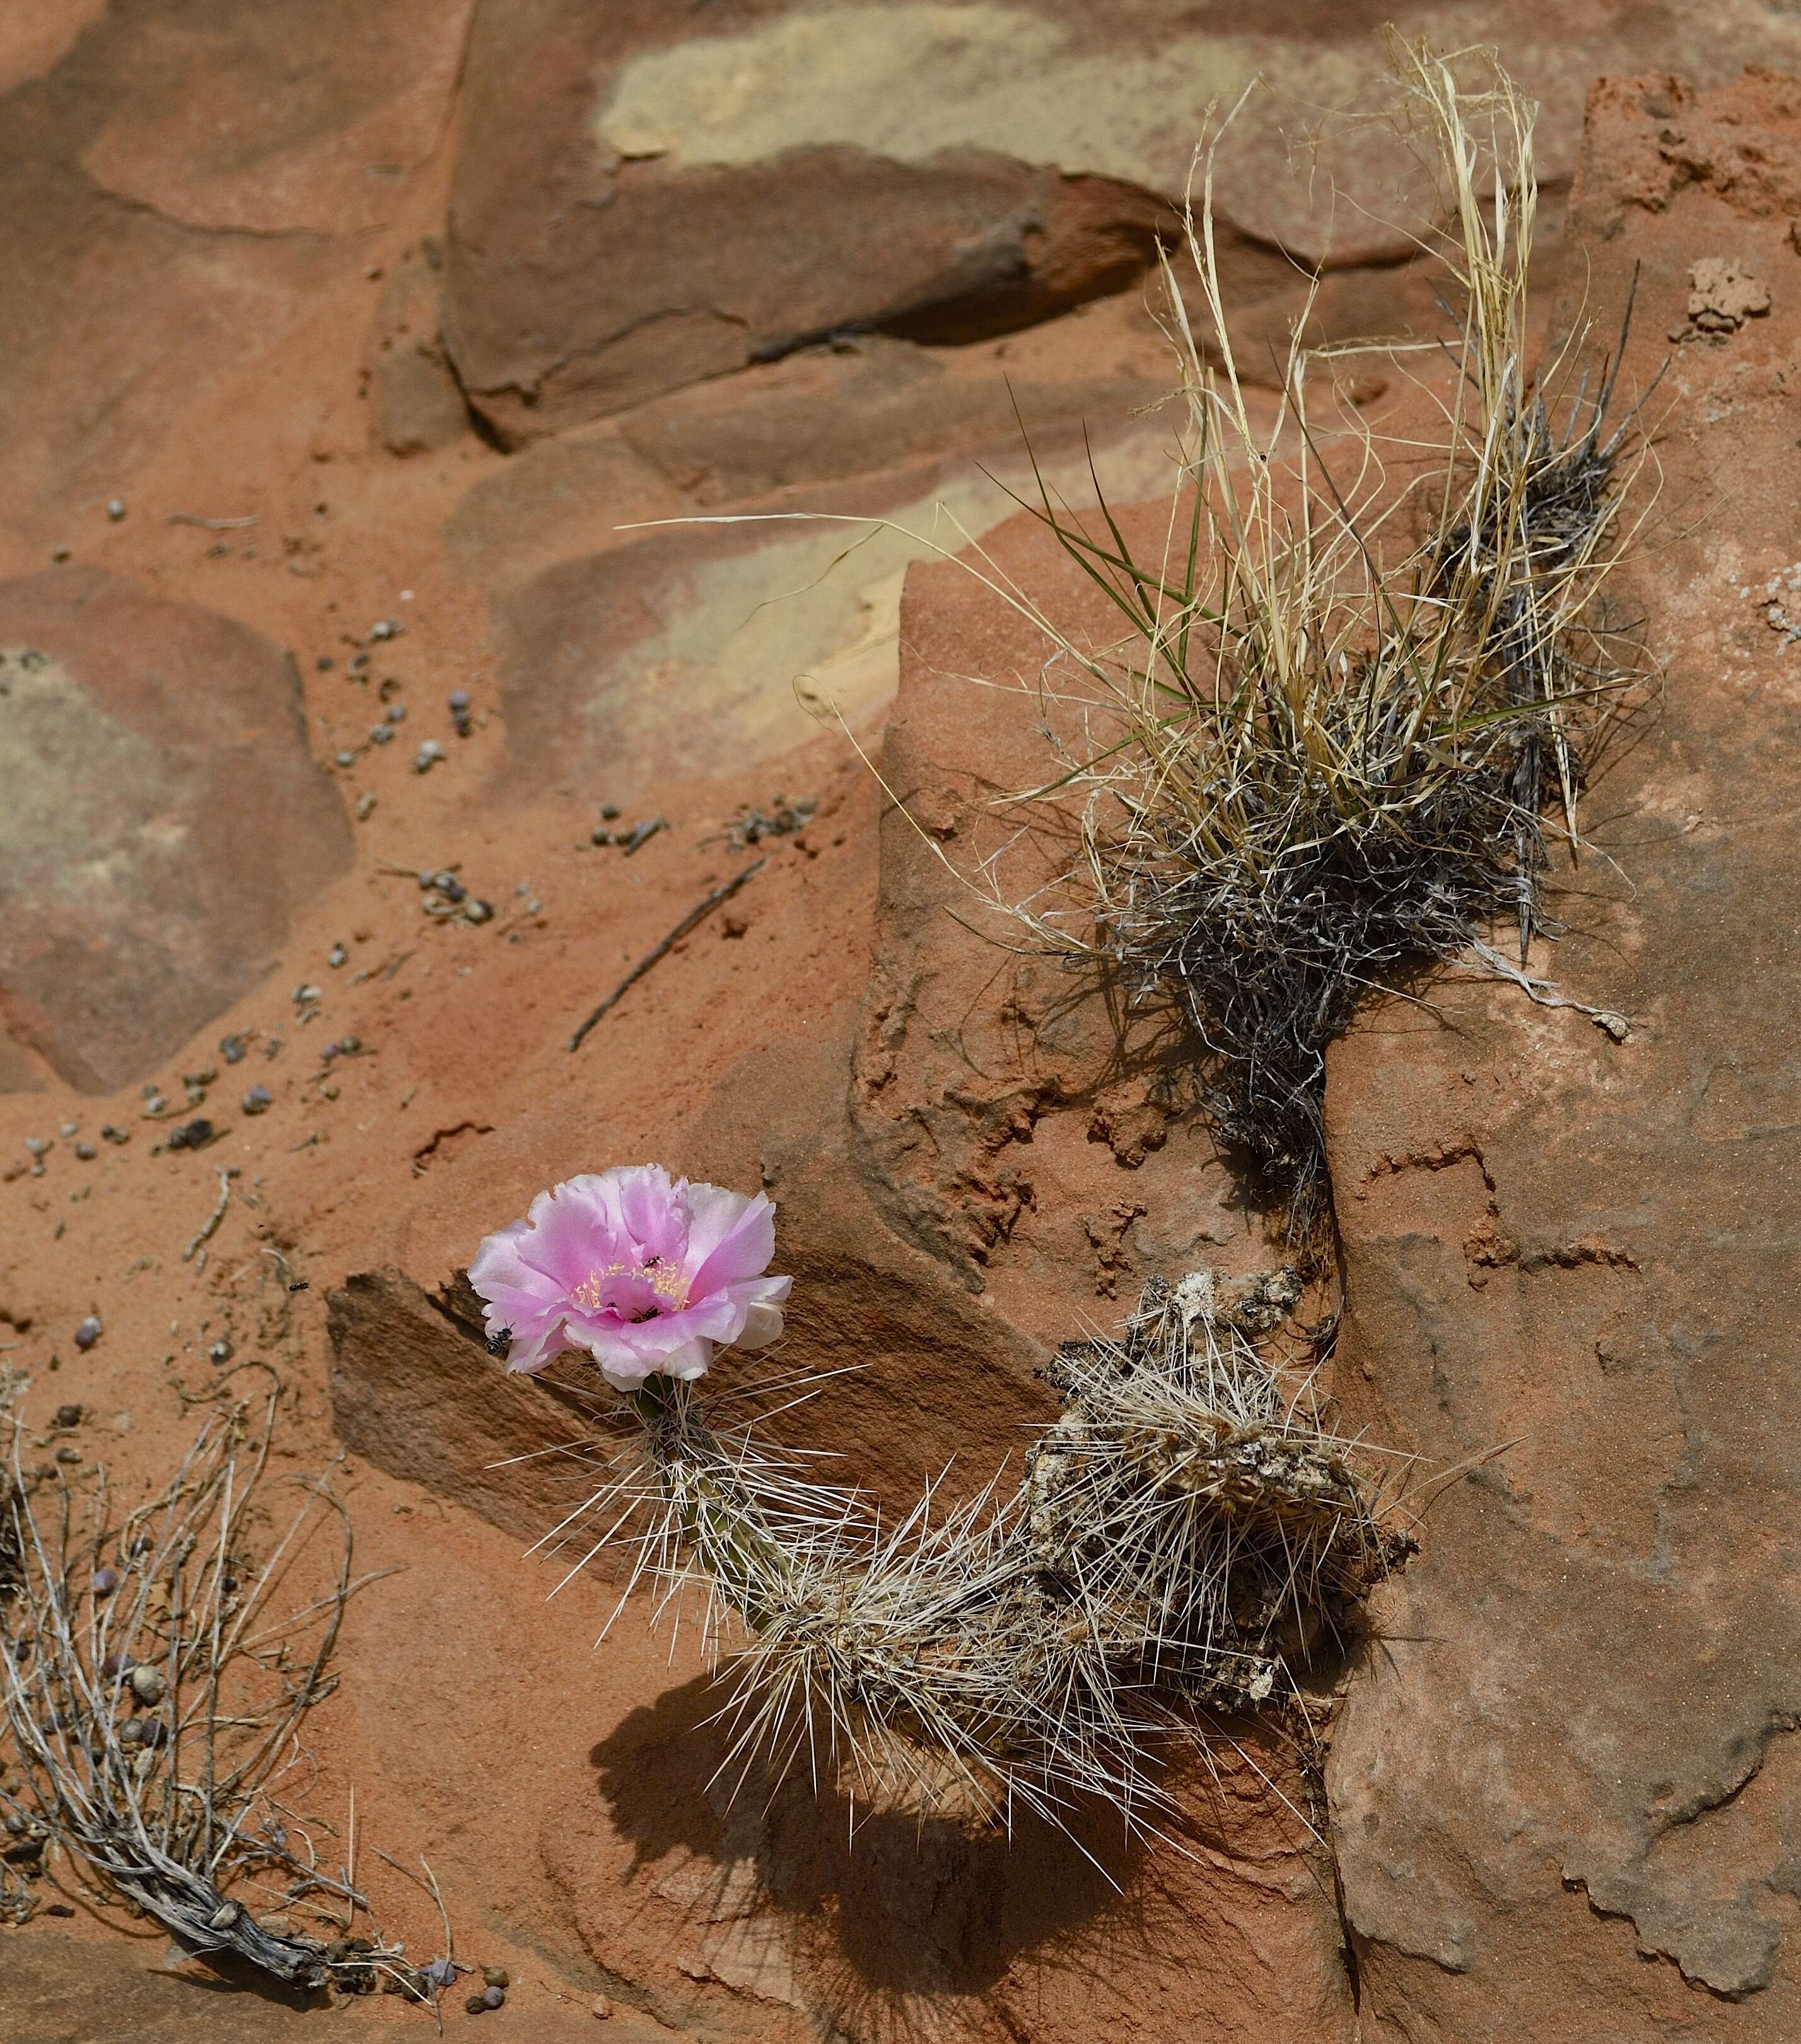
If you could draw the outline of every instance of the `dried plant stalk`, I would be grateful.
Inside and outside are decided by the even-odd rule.
[[[1310,1372],[1297,1378],[1272,1360],[1278,1329],[1299,1297],[1299,1280],[1289,1271],[1230,1284],[1206,1272],[1147,1289],[1121,1340],[1066,1343],[1049,1373],[1066,1410],[1030,1448],[1024,1482],[1004,1499],[997,1485],[935,1520],[932,1494],[892,1528],[856,1493],[813,1482],[750,1421],[724,1420],[698,1385],[653,1380],[630,1399],[639,1451],[587,1509],[611,1523],[598,1545],[629,1540],[664,1612],[698,1587],[715,1653],[738,1621],[751,1637],[733,1657],[732,1758],[742,1766],[845,1768],[861,1793],[886,1803],[995,1815],[1020,1804],[1059,1820],[1078,1796],[1105,1797],[1136,1823],[1163,1808],[1156,1747],[1168,1731],[1293,1696],[1295,1673],[1350,1623],[1357,1600],[1410,1544],[1387,1528],[1372,1462],[1323,1430]]]
[[[1336,353],[1376,353],[1400,368],[1407,348],[1314,349],[1296,328],[1276,429],[1260,437],[1245,405],[1214,252],[1210,148],[1199,156],[1200,201],[1187,222],[1199,329],[1166,262],[1170,328],[1182,367],[1185,421],[1162,559],[1141,562],[1103,502],[1099,534],[1045,493],[1038,515],[1130,623],[1126,640],[1099,650],[1068,638],[1023,592],[997,585],[1053,642],[1064,728],[1075,705],[1086,743],[1026,803],[1085,801],[1078,855],[1059,878],[1021,902],[991,864],[980,878],[991,903],[1072,963],[1103,965],[1141,999],[1172,1001],[1198,1043],[1197,1092],[1221,1135],[1289,1204],[1291,1239],[1310,1240],[1324,1220],[1323,1053],[1368,994],[1423,963],[1464,957],[1538,990],[1482,941],[1497,921],[1515,924],[1522,966],[1533,934],[1544,929],[1545,809],[1554,807],[1573,853],[1577,791],[1609,719],[1641,671],[1636,651],[1609,626],[1600,592],[1622,547],[1622,457],[1632,421],[1608,425],[1618,356],[1584,372],[1585,333],[1532,366],[1526,290],[1536,201],[1530,110],[1498,68],[1480,90],[1460,83],[1469,67],[1397,45],[1406,102],[1441,170],[1450,229],[1425,236],[1461,331],[1431,352],[1453,371],[1448,394],[1420,386],[1437,425],[1399,444],[1355,427],[1323,458],[1309,392]]]
[[[160,1923],[190,1954],[243,1961],[268,1979],[305,1988],[347,1969],[328,1963],[325,1941],[267,1931],[230,1891],[245,1876],[283,1877],[290,1900],[317,1892],[350,1913],[366,1905],[349,1881],[317,1866],[303,1825],[277,1800],[276,1790],[301,1757],[298,1735],[305,1716],[336,1686],[331,1663],[353,1580],[350,1520],[325,1481],[296,1479],[306,1495],[284,1530],[269,1522],[264,1480],[279,1382],[261,1403],[233,1398],[207,1420],[164,1491],[117,1519],[104,1473],[78,1490],[60,1474],[53,1487],[25,1473],[16,1436],[10,1493],[0,1504],[0,1547],[12,1566],[0,1588],[0,1708],[24,1783],[4,1801],[23,1857],[59,1845],[113,1893]],[[370,1971],[395,1956],[362,1940],[349,1970]],[[301,1604],[281,1613],[277,1600],[299,1575],[310,1577]],[[333,1546],[329,1560],[315,1551],[319,1534]]]

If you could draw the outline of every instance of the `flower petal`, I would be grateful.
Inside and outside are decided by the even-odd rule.
[[[535,1374],[549,1365],[568,1345],[563,1321],[558,1317],[547,1320],[537,1327],[514,1331],[514,1338],[508,1350],[506,1368],[509,1374]]]
[[[743,1330],[737,1338],[737,1346],[749,1352],[761,1349],[779,1339],[783,1331],[784,1317],[779,1306],[756,1301],[749,1304]]]
[[[551,1279],[566,1293],[573,1290],[592,1271],[621,1260],[625,1235],[619,1219],[617,1195],[606,1182],[606,1178],[587,1174],[566,1181],[534,1200],[529,1210],[530,1231],[518,1242],[518,1254],[525,1262]]]
[[[618,1195],[621,1220],[642,1261],[652,1257],[672,1264],[682,1264],[687,1258],[688,1230],[687,1210],[680,1188],[672,1184],[666,1170],[660,1166],[647,1165],[625,1168],[618,1173]]]
[[[664,1359],[661,1367],[665,1374],[681,1381],[692,1381],[706,1374],[710,1365],[714,1344],[704,1340],[695,1340],[672,1352]]]
[[[725,1285],[756,1278],[766,1271],[775,1252],[774,1205],[762,1193],[746,1199],[711,1186],[691,1188],[691,1204],[695,1205],[695,1221],[691,1229],[691,1249],[704,1233],[711,1239],[698,1265],[691,1262],[691,1297],[698,1298]],[[737,1213],[727,1212],[724,1202],[736,1204]],[[702,1204],[697,1203],[701,1194],[710,1195]]]

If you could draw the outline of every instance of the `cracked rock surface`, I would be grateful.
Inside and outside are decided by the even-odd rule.
[[[1568,936],[1545,955],[1560,986],[1631,1019],[1619,1044],[1580,1014],[1454,983],[1436,992],[1444,1023],[1395,1009],[1373,1015],[1332,1053],[1326,1101],[1349,1311],[1338,1377],[1349,1414],[1438,1468],[1475,1464],[1431,1508],[1420,1557],[1381,1596],[1386,1646],[1356,1677],[1336,1736],[1329,1781],[1348,1919],[1357,1938],[1369,2034],[1487,2038],[1767,2038],[1800,2028],[1801,1584],[1795,1545],[1801,1390],[1794,1366],[1801,1190],[1786,1160],[1801,1120],[1792,813],[1801,698],[1791,653],[1737,594],[1793,553],[1793,397],[1801,340],[1801,280],[1786,225],[1801,203],[1801,84],[1756,76],[1711,94],[1663,77],[1605,82],[1595,90],[1574,221],[1595,254],[1591,302],[1619,304],[1637,265],[1646,317],[1625,376],[1644,387],[1699,264],[1726,252],[1772,279],[1771,311],[1722,346],[1685,345],[1672,366],[1661,501],[1685,507],[1683,532],[1634,562],[1620,600],[1643,609],[1665,668],[1661,700],[1589,801],[1594,856],[1565,885]]]

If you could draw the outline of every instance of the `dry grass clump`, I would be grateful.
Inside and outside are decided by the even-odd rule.
[[[1148,1287],[1121,1340],[1066,1343],[1049,1373],[1065,1410],[1029,1449],[1024,1481],[1008,1498],[988,1490],[938,1518],[929,1491],[905,1522],[887,1527],[859,1493],[813,1482],[798,1459],[768,1445],[754,1420],[729,1419],[698,1385],[652,1380],[629,1401],[641,1428],[632,1458],[587,1510],[611,1523],[599,1544],[630,1539],[664,1610],[698,1587],[714,1650],[741,1624],[751,1636],[733,1660],[733,1760],[741,1765],[844,1773],[866,1799],[964,1815],[1006,1815],[1017,1802],[1057,1819],[1079,1796],[1101,1796],[1138,1823],[1161,1807],[1156,1749],[1170,1731],[1294,1695],[1296,1675],[1349,1627],[1357,1601],[1409,1543],[1387,1529],[1368,1460],[1323,1431],[1310,1377],[1280,1354],[1278,1328],[1299,1295],[1293,1272],[1230,1285],[1205,1272]]]
[[[1630,420],[1609,425],[1618,357],[1590,364],[1580,332],[1533,367],[1526,285],[1536,207],[1530,110],[1491,62],[1481,90],[1460,82],[1477,62],[1397,49],[1408,116],[1441,173],[1449,229],[1422,232],[1457,332],[1446,343],[1314,351],[1299,328],[1286,366],[1280,424],[1260,439],[1248,413],[1215,263],[1209,152],[1187,231],[1199,331],[1168,263],[1169,326],[1183,370],[1178,477],[1160,559],[1141,560],[1103,502],[1096,531],[1045,493],[1040,516],[1129,622],[1125,641],[1099,650],[1072,638],[984,556],[976,570],[1052,639],[1046,728],[1082,726],[1064,771],[1019,801],[1084,805],[1079,852],[1059,878],[1022,904],[991,866],[982,880],[992,903],[1072,963],[1103,964],[1138,998],[1173,1001],[1198,1043],[1197,1089],[1218,1132],[1290,1204],[1293,1239],[1311,1235],[1323,1200],[1323,1053],[1372,989],[1400,986],[1419,965],[1467,955],[1499,922],[1517,928],[1520,955],[1545,923],[1546,809],[1575,851],[1576,798],[1608,718],[1639,670],[1599,599],[1618,552]],[[1353,352],[1410,375],[1434,423],[1415,437],[1383,440],[1353,421],[1324,441],[1314,419],[1317,387]]]
[[[284,1525],[271,1516],[264,1477],[279,1385],[261,1402],[232,1398],[207,1420],[164,1490],[118,1514],[103,1473],[81,1487],[28,1476],[15,1449],[7,1495],[0,1499],[0,1548],[12,1565],[0,1591],[0,1719],[18,1775],[0,1799],[10,1838],[8,1858],[33,1873],[56,1846],[114,1898],[163,1926],[188,1953],[242,1961],[267,1979],[302,1988],[389,1967],[396,1956],[371,1938],[348,1943],[264,1928],[234,1891],[263,1888],[287,1906],[316,1896],[348,1927],[364,1904],[348,1873],[319,1865],[307,1825],[282,1799],[306,1785],[309,1764],[298,1735],[307,1712],[336,1686],[331,1664],[352,1580],[349,1521],[324,1481],[302,1481],[301,1503]]]

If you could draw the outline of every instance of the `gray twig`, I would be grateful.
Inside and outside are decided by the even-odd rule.
[[[217,1171],[221,1189],[217,1203],[210,1216],[183,1249],[182,1261],[190,1261],[215,1231],[221,1221],[229,1202],[231,1180],[237,1174],[236,1167],[220,1167]]]
[[[583,1022],[567,1046],[571,1053],[578,1050],[590,1032],[633,986],[714,909],[732,897],[768,862],[760,858],[702,900],[637,964]]]

